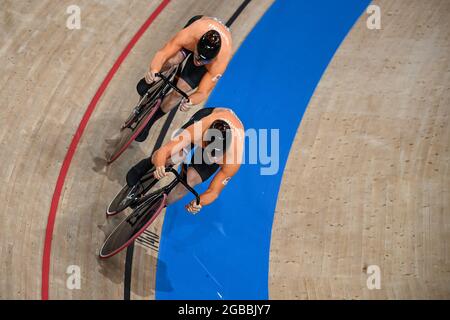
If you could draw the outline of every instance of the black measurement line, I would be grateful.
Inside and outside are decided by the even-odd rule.
[[[142,235],[137,239],[148,239],[146,240],[152,241],[156,243],[160,242],[159,241],[159,237],[157,237],[146,235]]]
[[[158,249],[160,248],[153,242],[143,239],[137,239],[137,242],[141,244],[145,247],[152,249],[152,248],[157,250]]]
[[[131,283],[132,267],[132,263],[125,263],[124,278],[124,300],[130,300],[131,290]],[[134,246],[134,242],[129,246],[127,247],[126,256],[126,261],[131,261],[133,260]]]
[[[151,237],[149,238],[154,238],[155,240],[159,240],[160,237],[158,237],[160,236],[152,232],[146,233],[145,231],[142,236]]]
[[[148,236],[142,237],[142,236],[136,239],[138,240],[142,240],[151,241],[155,243],[159,243],[159,241],[151,237],[146,237]]]
[[[144,243],[155,245],[154,246],[156,247],[159,242],[157,241],[151,240],[153,239],[143,238],[139,238],[136,240]]]
[[[251,1],[252,0],[245,0],[238,8],[226,23],[226,26],[229,27],[231,26],[243,11],[246,7]]]
[[[158,237],[160,236],[156,233],[152,231],[149,231],[148,229],[144,231],[144,234],[148,234],[156,237]]]

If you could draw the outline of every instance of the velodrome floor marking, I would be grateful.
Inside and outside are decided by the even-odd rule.
[[[160,4],[151,14],[141,27],[136,33],[122,52],[114,64],[101,84],[89,105],[73,137],[61,168],[55,187],[48,216],[42,262],[42,271],[41,300],[49,300],[49,278],[51,259],[51,251],[53,232],[57,212],[63,186],[74,155],[88,122],[100,99],[117,71],[132,49],[153,22],[168,4],[171,0],[163,0]]]

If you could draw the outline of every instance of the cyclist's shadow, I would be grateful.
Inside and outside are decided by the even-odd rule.
[[[147,298],[152,295],[155,296],[156,281],[156,271],[158,274],[158,290],[164,292],[169,292],[174,291],[168,276],[166,263],[159,259],[155,256],[142,251],[147,250],[145,249],[135,243],[134,248],[134,257],[142,256],[146,259],[139,259],[134,262],[140,261],[138,268],[145,270],[145,272],[140,273],[140,278],[133,278],[136,273],[131,271],[132,278],[130,283],[130,291],[134,294],[139,297]],[[126,260],[127,250],[123,250],[122,252],[106,260],[98,259],[99,273],[114,283],[119,285],[124,283],[124,277],[126,265]]]
[[[133,279],[136,285],[131,284],[131,292],[141,297],[148,297],[151,293],[154,297],[156,294],[155,290],[157,286],[159,292],[169,292],[174,291],[168,276],[167,267],[166,263],[157,257],[158,254],[148,254],[148,250],[139,245],[135,244],[134,251],[134,257],[136,258],[142,255],[146,259],[140,259],[141,263],[138,267],[145,270],[142,277],[138,279]]]
[[[93,130],[100,130],[101,126],[105,126],[107,123],[107,132],[111,132],[111,136],[105,136],[104,129],[100,132],[98,134],[94,133],[94,136],[99,137],[89,143],[89,153],[91,154],[92,164],[91,169],[97,174],[104,175],[110,182],[118,182],[121,186],[124,183],[126,174],[130,168],[138,162],[146,157],[148,157],[152,146],[145,142],[141,143],[133,142],[121,156],[116,161],[109,165],[106,160],[106,152],[114,146],[120,138],[119,129],[123,119],[119,119],[104,117],[94,120],[92,126]]]

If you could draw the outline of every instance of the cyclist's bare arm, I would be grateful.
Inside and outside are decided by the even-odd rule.
[[[166,61],[161,70],[161,72],[163,72],[171,68],[171,67],[179,64],[182,63],[185,58],[185,55],[180,51],[172,57]]]
[[[210,204],[216,200],[230,179],[236,174],[239,169],[240,165],[238,164],[234,164],[230,165],[226,164],[227,165],[223,165],[216,175],[215,175],[208,188],[200,197],[200,205],[204,206]]]
[[[226,61],[221,60],[216,62],[214,62],[212,66],[208,67],[208,71],[203,77],[196,92],[189,96],[189,98],[192,104],[196,105],[201,103],[207,99],[209,95],[216,85],[218,80],[222,77],[223,73],[224,73],[229,61],[227,58]]]
[[[185,148],[191,144],[191,132],[188,128],[181,133],[159,149],[153,154],[152,158],[152,162],[155,167],[165,166],[171,164],[175,164],[181,161],[174,161],[178,159],[183,160],[179,158],[182,157],[184,148]]]
[[[160,72],[165,64],[169,61],[174,64],[180,63],[182,60],[182,55],[180,52],[183,48],[183,46],[190,36],[187,34],[186,30],[182,30],[176,35],[161,49],[156,53],[150,65],[150,70],[154,72]]]

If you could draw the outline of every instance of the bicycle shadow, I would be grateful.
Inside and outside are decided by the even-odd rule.
[[[120,141],[121,136],[118,129],[122,123],[122,119],[102,117],[93,121],[92,126],[97,132],[94,132],[93,136],[98,138],[94,138],[92,142],[89,146],[89,151],[91,155],[92,163],[91,170],[98,174],[105,176],[110,182],[116,182],[121,185],[124,183],[126,174],[131,167],[144,158],[147,157],[150,152],[147,144],[143,143],[132,142],[132,143],[116,161],[109,165],[106,160],[108,151],[112,150],[116,144]],[[109,136],[104,132],[114,132]],[[105,131],[105,124],[107,124],[107,127]],[[99,130],[103,124],[103,129]]]
[[[106,278],[114,283],[119,285],[123,283],[123,280],[125,264],[126,250],[124,250],[118,254],[106,259],[102,259],[97,255],[98,272]],[[112,217],[108,217],[103,224],[96,225],[97,227],[104,235],[104,239],[102,240],[102,244],[106,239],[106,238],[120,222],[124,219],[125,215],[123,213]]]
[[[98,271],[103,277],[108,279],[115,284],[119,285],[123,283],[124,268],[125,264],[124,264],[126,253],[126,251],[124,251],[112,257],[105,260],[97,257],[98,268],[99,266]]]
[[[174,290],[171,284],[171,282],[168,276],[167,268],[167,264],[163,261],[161,259],[157,259],[156,265],[157,267],[158,276],[158,280],[155,279],[155,285],[153,291],[154,293],[157,285],[158,291],[165,292],[170,292]]]
[[[169,292],[174,291],[168,276],[166,263],[158,258],[158,253],[157,249],[152,249],[141,245],[135,240],[132,267],[133,265],[130,291],[137,296],[146,299],[154,298],[156,285],[158,285],[158,291],[163,292]],[[103,259],[97,258],[98,267],[98,272],[103,276],[119,286],[124,283],[125,262],[127,249],[125,249],[116,255],[107,259]],[[118,224],[124,219],[126,215],[130,213],[130,209],[126,209],[126,211],[115,216],[109,217],[101,224],[97,225],[98,230],[103,233],[104,237],[102,243]],[[158,278],[155,276],[158,272]]]
[[[167,271],[167,266],[165,262],[158,258],[158,252],[153,251],[151,252],[147,249],[135,243],[134,258],[134,263],[139,269],[144,270],[138,278],[133,277],[131,284],[131,292],[139,297],[152,298],[156,299],[156,288],[161,292],[173,291],[173,289]]]

